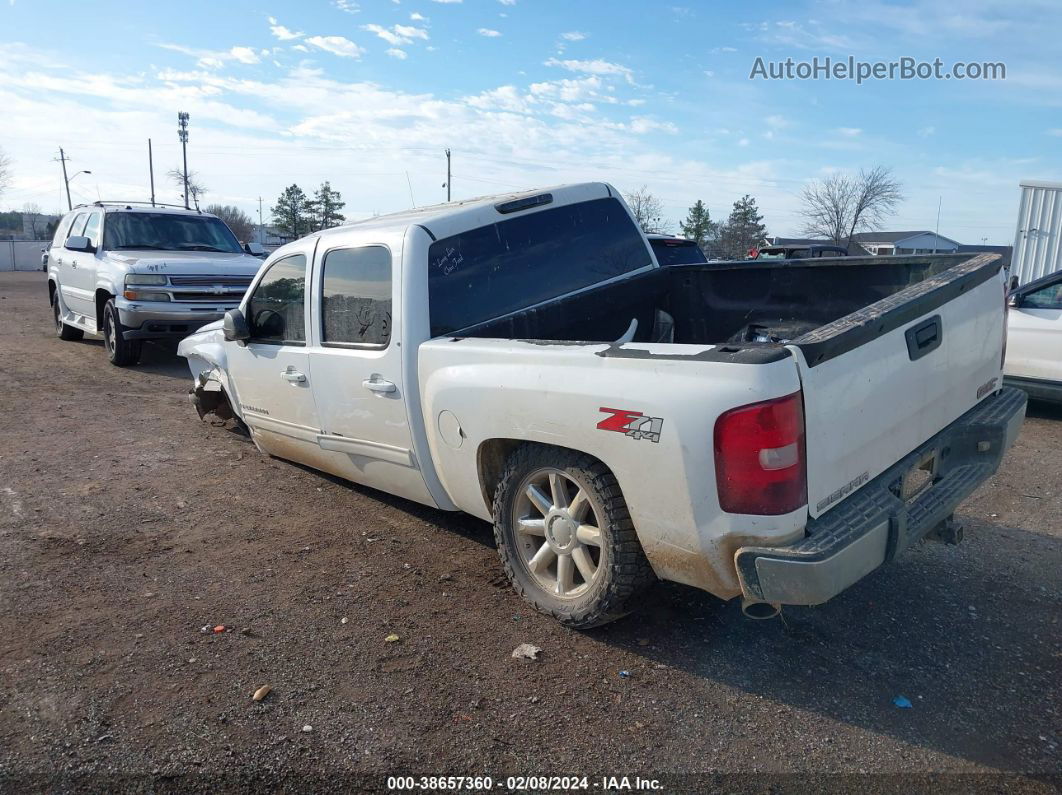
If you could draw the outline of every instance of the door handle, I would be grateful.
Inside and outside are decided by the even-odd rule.
[[[362,382],[363,387],[373,392],[382,394],[393,393],[398,389],[393,382],[381,379],[375,375],[373,377]]]
[[[59,265],[63,264],[63,260],[60,256],[55,258],[55,262],[58,266]]]
[[[75,260],[70,262],[70,264],[73,269],[76,269],[77,267],[77,261]]]
[[[293,369],[292,367],[286,370],[281,372],[281,376],[290,383],[302,383],[307,380],[304,374]]]

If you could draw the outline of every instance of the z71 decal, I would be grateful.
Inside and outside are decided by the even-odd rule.
[[[663,422],[662,418],[644,416],[641,412],[628,410],[600,407],[599,411],[613,415],[597,423],[596,427],[600,430],[620,432],[636,440],[646,439],[655,443],[659,442]]]

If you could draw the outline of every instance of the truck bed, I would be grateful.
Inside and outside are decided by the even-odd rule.
[[[450,336],[590,342],[612,342],[622,337],[635,319],[638,323],[632,341],[722,346],[721,355],[752,360],[823,327],[971,259],[968,255],[926,255],[918,256],[755,261],[698,264],[660,268],[562,298],[455,332]]]

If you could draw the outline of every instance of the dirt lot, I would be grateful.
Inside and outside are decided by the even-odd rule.
[[[434,511],[262,456],[238,434],[199,422],[186,399],[186,370],[170,350],[149,345],[142,367],[122,371],[106,363],[99,341],[61,342],[53,336],[42,273],[4,274],[0,283],[0,783],[92,789],[113,786],[202,789],[259,783],[299,790],[309,775],[319,788],[383,787],[386,774],[718,775],[671,779],[676,787],[801,788],[797,778],[767,774],[891,773],[858,783],[864,788],[1001,787],[1004,773],[1012,790],[1049,791],[1059,783],[1062,529],[1062,411],[1036,405],[998,476],[962,507],[967,541],[958,548],[924,543],[822,608],[785,610],[784,620],[752,622],[736,606],[683,587],[660,584],[637,615],[596,632],[571,632],[528,609],[503,579],[488,525],[467,517]],[[525,641],[544,649],[537,663],[511,659],[511,651]],[[249,696],[267,682],[274,691],[259,704]],[[913,709],[894,706],[897,695],[911,700]]]

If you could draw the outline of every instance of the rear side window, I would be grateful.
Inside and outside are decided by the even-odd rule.
[[[391,254],[389,250],[379,245],[359,248],[331,250],[324,257],[322,281],[322,342],[326,345],[347,344],[385,347],[390,340],[392,296]]]
[[[707,262],[706,258],[695,242],[673,242],[662,240],[650,240],[651,244],[656,255],[658,263],[662,266],[702,263]]]
[[[269,267],[249,299],[247,317],[252,341],[273,344],[305,345],[305,304],[306,256],[299,254],[279,260]]]
[[[442,239],[430,245],[428,265],[431,336],[444,335],[647,266],[652,262],[644,240],[622,205],[615,198],[606,198],[530,213]]]
[[[61,220],[56,229],[52,244],[53,247],[61,247],[65,242],[69,229],[74,218],[73,214],[69,214]]]

